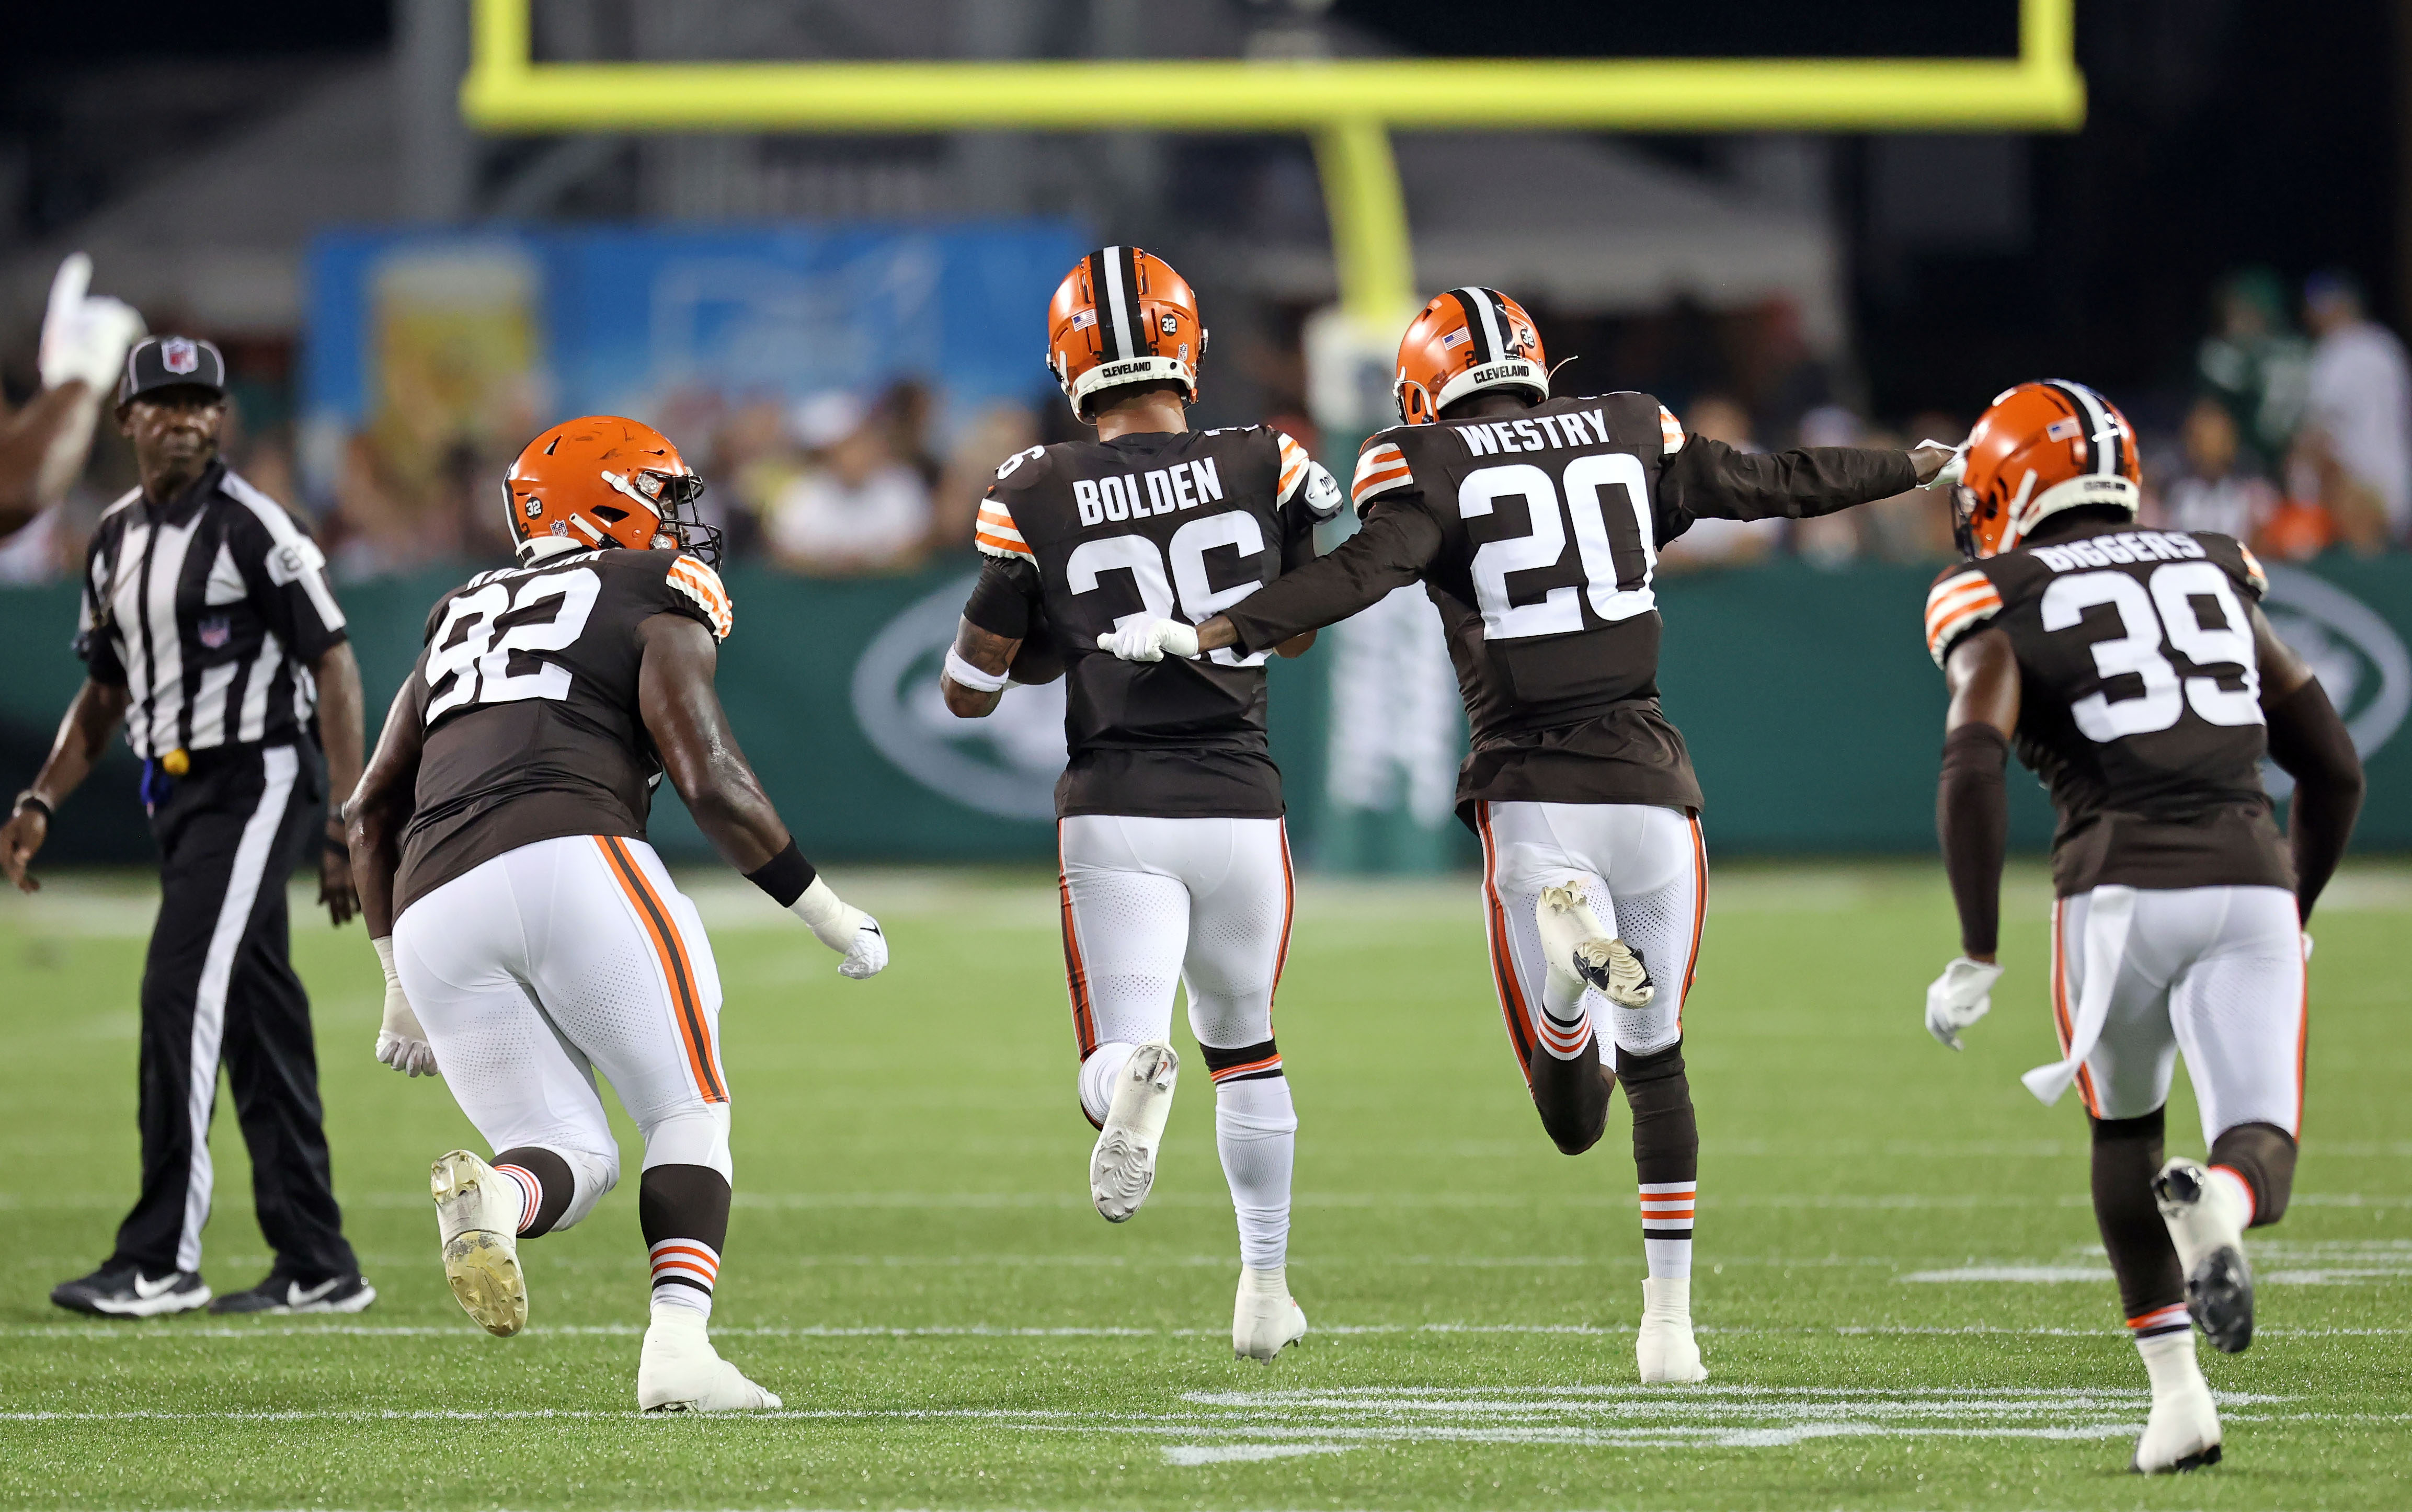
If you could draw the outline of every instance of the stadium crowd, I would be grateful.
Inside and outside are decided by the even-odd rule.
[[[2350,273],[2317,272],[2293,292],[2274,271],[2248,267],[2221,282],[2191,374],[2121,399],[2143,434],[2147,520],[2175,528],[2218,530],[2286,562],[2339,550],[2366,555],[2412,548],[2412,368],[2402,339],[2369,315],[2365,294]],[[996,404],[945,424],[942,395],[908,378],[873,390],[745,398],[698,387],[667,395],[655,419],[682,437],[712,488],[702,507],[727,534],[730,559],[818,579],[907,573],[936,558],[970,556],[973,514],[993,468],[1017,449],[1067,437],[1072,421],[1051,398]],[[228,457],[256,485],[309,518],[339,579],[353,580],[507,554],[490,479],[542,418],[510,404],[464,425],[431,398],[425,423],[390,424],[334,440],[336,455],[312,469],[298,459],[315,444],[296,419],[290,344],[224,341],[230,373]],[[1804,445],[1892,446],[1963,435],[1972,417],[1939,408],[1875,418],[1846,370],[1812,351],[1792,304],[1781,299],[1723,314],[1683,301],[1642,317],[1551,319],[1552,349],[1577,353],[1615,386],[1655,391],[1679,407],[1687,429],[1747,449]],[[1954,556],[1945,513],[1917,493],[1809,521],[1701,522],[1663,554],[1661,571],[1731,569],[1787,557],[1825,569],[1859,562],[1940,563]],[[0,549],[0,586],[71,579],[100,511],[131,482],[131,455],[105,425],[87,478]],[[1322,438],[1304,410],[1298,311],[1281,332],[1256,341],[1248,364],[1273,422],[1322,455]]]

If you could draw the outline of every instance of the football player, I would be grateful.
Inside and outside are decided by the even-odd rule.
[[[669,442],[645,424],[591,416],[556,426],[529,443],[505,479],[506,506],[521,565],[478,576],[435,603],[418,662],[399,694],[348,812],[361,900],[388,984],[376,1058],[413,1076],[440,1069],[493,1156],[453,1151],[434,1162],[432,1181],[447,1281],[471,1317],[499,1336],[522,1329],[529,1306],[516,1243],[577,1224],[618,1181],[618,1151],[593,1080],[602,1071],[646,1142],[638,1213],[651,1259],[650,1312],[636,1387],[648,1413],[777,1407],[781,1402],[716,1355],[706,1330],[730,1207],[729,1088],[718,1040],[721,987],[702,924],[644,838],[651,792],[665,771],[718,852],[844,957],[841,975],[867,978],[887,962],[878,924],[839,899],[803,857],[737,747],[713,687],[718,642],[731,631],[731,605],[714,570],[716,535],[693,511],[703,487]]]
[[[1089,255],[1063,280],[1049,307],[1049,363],[1078,417],[1096,426],[1098,439],[1029,448],[1003,464],[978,514],[977,545],[986,558],[941,680],[949,708],[964,718],[990,713],[1012,680],[1067,676],[1067,768],[1058,785],[1061,917],[1083,1112],[1100,1131],[1090,1160],[1092,1198],[1108,1221],[1126,1222],[1148,1195],[1180,1068],[1169,1034],[1176,984],[1185,984],[1192,1028],[1215,1091],[1217,1144],[1237,1211],[1243,1262],[1231,1338],[1237,1355],[1269,1361],[1307,1329],[1285,1280],[1296,1117],[1271,1018],[1293,910],[1280,777],[1267,751],[1265,652],[1231,652],[1165,667],[1136,667],[1099,651],[1099,639],[1121,625],[1171,616],[1199,624],[1313,555],[1312,529],[1342,507],[1337,481],[1286,434],[1264,426],[1192,431],[1185,420],[1208,338],[1190,287],[1165,261],[1137,248],[1110,246]],[[1302,635],[1272,649],[1295,656],[1312,642]]]
[[[2310,668],[2274,636],[2258,606],[2268,583],[2250,550],[2224,535],[2136,530],[2140,474],[2134,432],[2111,403],[2081,384],[2024,383],[1997,396],[1970,436],[1955,516],[1969,566],[1946,572],[1927,597],[1925,635],[1951,690],[1937,810],[1944,859],[1961,920],[1963,953],[1927,991],[1927,1028],[1948,1047],[1991,1006],[2006,826],[2004,771],[2008,749],[2045,781],[2056,810],[2051,999],[2064,1059],[2026,1074],[2026,1084],[2049,1105],[2074,1081],[2089,1113],[2094,1209],[2154,1398],[2133,1467],[2145,1472],[2185,1470],[2220,1460],[2221,1428],[2196,1356],[2188,1316],[2221,1351],[2241,1352],[2251,1340],[2254,1298],[2242,1231],[2278,1221],[2288,1202],[2302,1108],[2307,941],[2301,928],[2341,857],[2361,800],[2363,778],[2352,741]],[[2164,1103],[2181,1050],[2196,1090],[2210,1162],[2163,1158]],[[2265,753],[2296,779],[2288,835],[2281,837],[2258,772]]]
[[[1360,610],[1419,580],[1440,610],[1472,728],[1472,750],[1461,772],[1457,813],[1482,840],[1484,915],[1494,978],[1513,1049],[1549,1135],[1565,1153],[1581,1153],[1601,1137],[1613,1082],[1623,1080],[1630,1107],[1647,1271],[1637,1359],[1645,1383],[1703,1380],[1688,1304],[1699,1140],[1682,1051],[1682,1004],[1691,983],[1706,897],[1700,796],[1682,738],[1660,712],[1655,680],[1661,627],[1652,585],[1657,550],[1699,519],[1808,518],[1897,493],[1941,477],[1953,453],[1933,443],[1913,451],[1822,448],[1756,456],[1684,432],[1655,397],[1634,392],[1552,399],[1543,345],[1526,311],[1495,289],[1465,286],[1433,299],[1403,337],[1395,395],[1403,424],[1365,442],[1351,490],[1364,526],[1339,549],[1196,625],[1163,615],[1123,624],[1105,641],[1118,656],[1140,659],[1245,656]]]

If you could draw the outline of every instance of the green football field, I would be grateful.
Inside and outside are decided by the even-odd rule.
[[[1155,1195],[1132,1224],[1110,1227],[1090,1208],[1050,875],[836,873],[890,927],[895,964],[873,983],[846,983],[806,932],[726,873],[694,873],[724,977],[739,1189],[714,1322],[722,1351],[787,1400],[778,1415],[647,1420],[633,1410],[647,1274],[630,1179],[579,1229],[528,1246],[533,1326],[508,1342],[477,1331],[444,1288],[425,1187],[429,1159],[474,1138],[441,1081],[406,1081],[372,1062],[380,978],[362,935],[300,919],[296,952],[315,995],[338,1186],[378,1303],[359,1318],[96,1323],[51,1309],[46,1290],[100,1259],[135,1185],[135,998],[148,904],[141,879],[61,879],[39,899],[0,898],[0,1217],[15,1239],[0,1289],[0,1502],[20,1506],[346,1507],[2405,1507],[2412,1494],[2412,996],[2397,948],[2412,932],[2412,870],[2351,869],[2316,919],[2307,1130],[2293,1211],[2258,1241],[2259,1331],[2249,1354],[2203,1357],[2227,1417],[2227,1463],[2193,1476],[2146,1481],[2125,1471],[2147,1402],[2086,1206],[2084,1120],[2073,1099],[2046,1110],[2016,1080],[2054,1050],[2043,1006],[2045,885],[2033,870],[2013,878],[1997,1010],[1955,1057],[1922,1032],[1920,992],[1956,940],[1938,872],[1909,866],[1722,869],[1686,1028],[1704,1141],[1695,1309],[1713,1377],[1703,1387],[1638,1387],[1632,1351],[1643,1269],[1622,1104],[1599,1149],[1569,1161],[1547,1144],[1503,1042],[1470,882],[1305,886],[1277,1022],[1302,1119],[1290,1278],[1315,1330],[1272,1367],[1232,1360],[1228,1343],[1236,1243],[1201,1076],[1182,1091]],[[207,1279],[232,1291],[265,1271],[240,1137],[222,1097]],[[2172,1152],[2201,1151],[2184,1091],[2171,1108]]]

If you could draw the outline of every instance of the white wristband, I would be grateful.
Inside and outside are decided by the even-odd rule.
[[[391,935],[372,938],[371,943],[376,953],[382,966],[386,981],[389,986],[398,985],[398,973],[394,962]]]
[[[946,675],[960,685],[983,692],[1001,692],[1010,683],[1010,673],[989,673],[964,660],[951,645],[946,653],[944,667]]]

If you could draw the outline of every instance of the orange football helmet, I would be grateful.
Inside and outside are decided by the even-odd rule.
[[[1547,360],[1534,322],[1519,302],[1493,288],[1466,286],[1432,299],[1411,324],[1400,344],[1394,398],[1403,423],[1431,424],[1447,405],[1482,389],[1504,387],[1523,389],[1537,403],[1550,398]]]
[[[1050,303],[1048,366],[1081,420],[1090,419],[1094,396],[1105,389],[1133,383],[1171,381],[1183,384],[1187,403],[1197,398],[1197,370],[1209,340],[1192,289],[1164,260],[1135,247],[1108,246],[1088,255],[1062,280]]]
[[[2135,432],[2119,409],[2096,391],[2071,381],[2051,380],[2021,384],[1997,395],[1974,427],[1965,448],[1963,477],[1954,492],[1955,540],[1971,559],[1995,556],[2018,547],[2044,518],[2069,507],[2100,506],[2136,516],[2141,492]]]
[[[563,537],[586,548],[614,546],[636,550],[670,549],[690,550],[716,568],[721,533],[699,519],[694,508],[705,487],[669,440],[649,425],[621,417],[589,416],[560,423],[531,441],[510,467],[504,483],[509,526],[523,561],[542,541]]]

